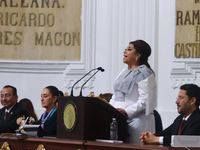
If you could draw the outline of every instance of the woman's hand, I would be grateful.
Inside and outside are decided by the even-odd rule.
[[[116,108],[118,111],[126,115],[127,115],[126,111],[124,109],[120,108]]]
[[[21,125],[21,123],[23,119],[23,117],[21,117],[17,119],[16,122],[20,127]]]

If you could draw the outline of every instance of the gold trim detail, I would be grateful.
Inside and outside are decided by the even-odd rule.
[[[8,142],[4,142],[0,150],[10,150],[9,143]]]
[[[40,144],[37,149],[38,150],[47,150],[45,149],[43,144]]]

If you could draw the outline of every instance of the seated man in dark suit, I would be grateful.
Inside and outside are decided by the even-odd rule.
[[[185,84],[180,87],[180,91],[177,98],[176,102],[179,115],[169,127],[162,131],[158,133],[145,132],[141,134],[140,140],[145,144],[157,144],[170,145],[171,143],[171,136],[174,135],[200,135],[200,114],[199,110],[200,100],[200,89],[197,85],[193,84]]]
[[[17,102],[18,98],[17,91],[15,87],[8,85],[6,87],[5,85],[1,92],[1,103],[4,107],[0,109],[0,133],[15,133],[15,130],[19,128],[19,126],[16,121],[19,117],[24,117],[22,116],[28,117],[28,112]]]

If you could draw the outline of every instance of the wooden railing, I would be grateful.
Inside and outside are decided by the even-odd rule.
[[[0,139],[0,150],[49,150],[184,150],[187,148],[180,148],[166,147],[158,145],[141,145],[121,144],[108,143],[92,141],[72,140],[67,139],[49,138],[29,138],[22,139],[12,136],[1,136]],[[190,148],[190,150],[196,150],[200,148],[198,148]]]

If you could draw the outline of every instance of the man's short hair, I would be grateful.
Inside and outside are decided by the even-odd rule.
[[[14,96],[17,95],[17,90],[14,86],[8,85],[7,85],[2,88],[12,88],[13,94]]]
[[[189,100],[194,97],[196,98],[196,103],[197,109],[199,107],[200,103],[200,87],[195,84],[185,84],[181,86],[180,89],[181,90],[185,90],[186,92],[186,94],[189,98]]]

